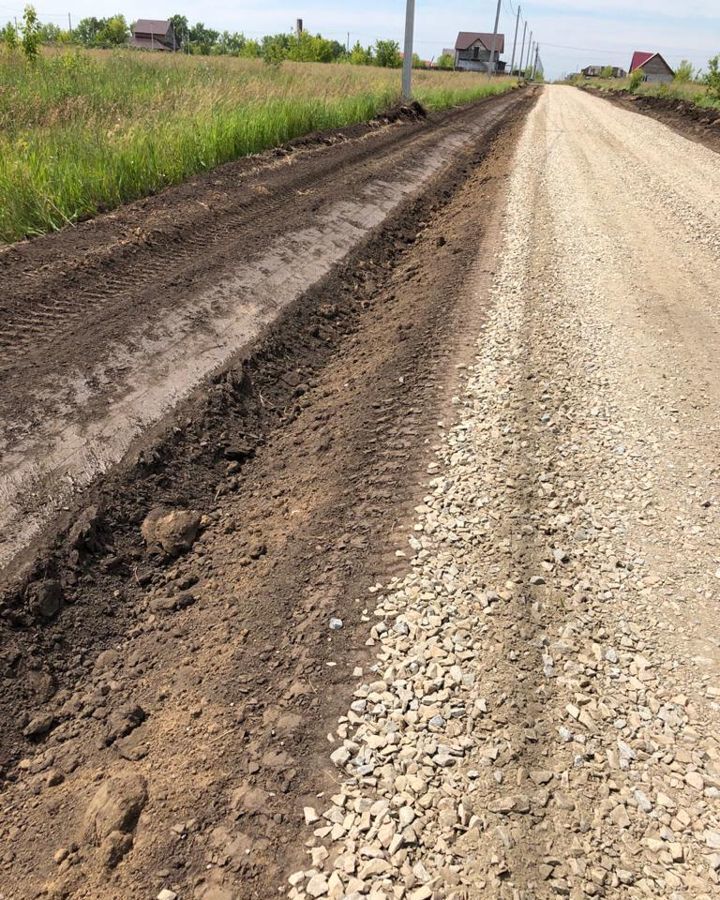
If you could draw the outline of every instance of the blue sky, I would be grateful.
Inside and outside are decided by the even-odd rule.
[[[540,44],[546,74],[553,78],[587,64],[606,64],[628,66],[633,49],[660,51],[672,65],[687,57],[697,66],[704,66],[709,57],[720,51],[720,0],[602,0],[552,0],[544,3],[536,0],[522,4],[522,11]],[[405,0],[365,0],[353,3],[324,0],[298,0],[293,4],[268,0],[217,0],[213,5],[190,0],[34,0],[42,20],[66,22],[68,10],[75,20],[88,15],[104,16],[123,11],[129,21],[139,17],[164,17],[177,11],[220,30],[241,30],[250,36],[291,29],[297,16],[302,16],[307,29],[344,41],[349,31],[351,40],[371,43],[380,36],[402,40]],[[416,0],[416,50],[424,59],[438,56],[444,46],[452,46],[458,30],[492,31],[496,0]],[[505,55],[510,58],[516,0],[502,0],[501,25],[509,45]],[[0,21],[20,13],[25,0],[0,0]]]

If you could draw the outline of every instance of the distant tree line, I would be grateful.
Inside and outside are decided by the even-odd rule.
[[[305,31],[297,35],[293,33],[282,33],[264,36],[259,40],[246,37],[243,33],[218,32],[200,23],[191,26],[185,16],[175,15],[169,17],[182,50],[193,54],[206,55],[226,55],[250,58],[261,58],[270,63],[279,63],[285,60],[300,62],[347,62],[359,65],[375,65],[383,67],[401,67],[402,61],[399,44],[391,40],[377,40],[374,45],[365,47],[358,40],[350,49],[338,41]],[[418,66],[423,65],[416,55],[413,62]]]
[[[343,62],[353,64],[397,68],[403,64],[398,42],[391,40],[377,40],[373,45],[363,46],[358,40],[350,49],[340,42],[307,32],[267,35],[259,40],[248,38],[242,32],[217,31],[200,22],[190,25],[186,16],[174,15],[170,17],[176,37],[178,49],[190,54],[228,56],[263,59],[270,64],[277,64],[287,60],[301,62]],[[112,48],[127,45],[131,35],[131,27],[123,15],[119,14],[105,18],[91,17],[82,18],[71,31],[50,23],[40,23],[33,7],[27,6],[21,24],[8,23],[0,31],[0,43],[9,48],[22,49],[27,56],[36,56],[41,44],[74,44],[89,48]],[[414,67],[424,67],[423,63],[415,53],[413,60]],[[453,60],[449,56],[450,64],[443,67],[452,68]]]

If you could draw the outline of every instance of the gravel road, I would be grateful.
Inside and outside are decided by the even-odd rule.
[[[331,736],[338,788],[306,808],[308,867],[290,875],[289,897],[456,898],[643,897],[697,900],[720,896],[720,661],[717,608],[720,585],[720,335],[717,304],[720,269],[720,169],[717,155],[650,120],[573,89],[547,88],[525,125],[511,176],[491,312],[477,339],[477,354],[456,400],[456,418],[440,425],[438,447],[409,541],[409,572],[373,586],[365,616],[375,664],[357,671],[353,701]]]

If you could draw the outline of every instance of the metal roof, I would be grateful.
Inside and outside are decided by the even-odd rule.
[[[162,20],[138,19],[134,25],[133,32],[156,34],[164,36],[168,31],[171,26],[170,20]]]
[[[459,32],[455,46],[455,50],[468,50],[478,39],[489,52],[492,45],[493,33],[487,33]],[[496,36],[496,41],[495,48],[497,53],[503,53],[505,49],[505,35],[499,32]]]
[[[641,67],[651,59],[658,54],[654,52],[635,51],[633,55],[630,67],[631,72],[637,68]]]

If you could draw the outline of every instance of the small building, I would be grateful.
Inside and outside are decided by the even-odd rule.
[[[601,77],[605,74],[609,77],[622,79],[625,78],[627,74],[625,70],[620,67],[614,66],[615,67],[606,66],[592,65],[586,67],[581,70],[581,74],[586,78]]]
[[[456,69],[468,71],[488,72],[490,68],[490,56],[493,43],[493,33],[482,33],[460,32],[457,38],[454,51]],[[505,72],[506,62],[499,59],[505,48],[505,39],[504,34],[498,33],[495,37],[495,47],[493,56],[495,72]]]
[[[130,46],[141,49],[163,52],[179,50],[179,45],[172,24],[169,20],[152,20],[138,19],[131,28]]]
[[[644,76],[644,81],[651,83],[668,83],[672,81],[675,73],[661,55],[658,53],[639,51],[635,51],[630,65],[630,73],[640,69]]]

